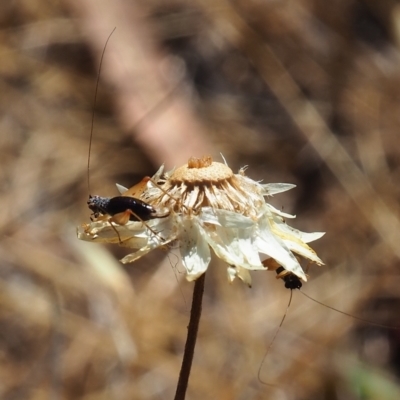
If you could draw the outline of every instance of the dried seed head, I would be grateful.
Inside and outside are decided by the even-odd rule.
[[[230,281],[237,277],[249,285],[251,281],[250,270],[259,270],[274,269],[278,266],[304,280],[308,280],[297,258],[302,257],[319,265],[323,264],[316,253],[306,244],[321,237],[323,233],[304,233],[288,226],[285,220],[295,217],[279,211],[265,201],[265,197],[292,189],[294,185],[280,183],[262,184],[246,177],[244,167],[236,174],[225,164],[214,162],[208,157],[190,158],[188,163],[170,172],[164,173],[162,168],[147,182],[139,197],[157,210],[167,209],[169,212],[162,218],[151,219],[144,224],[140,222],[131,221],[122,226],[105,221],[97,221],[78,229],[78,237],[84,240],[110,242],[119,242],[138,251],[124,257],[123,263],[133,262],[153,249],[178,241],[188,280],[197,279],[207,268],[211,259],[211,250],[228,264],[228,277]]]
[[[149,191],[144,199],[155,207],[168,207],[181,214],[198,214],[202,207],[210,207],[239,213],[246,216],[255,217],[259,212],[258,208],[264,203],[264,194],[262,185],[249,179],[242,174],[235,174],[227,165],[212,161],[211,157],[207,156],[200,159],[194,158],[189,159],[188,163],[178,168],[169,175],[165,181],[160,182],[162,189]]]
[[[201,159],[193,158],[189,159],[188,163],[175,170],[169,179],[171,183],[177,185],[181,184],[192,185],[206,185],[217,184],[225,180],[231,179],[234,175],[231,169],[224,164],[212,161],[211,157],[204,157]]]

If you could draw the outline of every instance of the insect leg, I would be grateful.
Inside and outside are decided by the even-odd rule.
[[[130,209],[127,209],[123,212],[122,212],[115,214],[111,217],[108,220],[111,225],[116,232],[119,238],[120,243],[122,243],[120,236],[114,225],[112,223],[123,226],[127,224],[130,220],[131,216],[135,217],[136,220],[142,222],[146,227],[148,229],[156,236],[160,239],[163,240],[163,238],[153,229],[136,213]]]

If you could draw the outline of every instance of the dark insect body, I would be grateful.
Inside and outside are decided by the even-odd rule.
[[[294,289],[299,289],[302,287],[302,283],[299,277],[292,273],[287,273],[287,271],[282,267],[280,267],[276,269],[277,277],[281,278],[285,283],[285,288],[293,290]]]
[[[161,217],[166,215],[159,215],[156,209],[143,201],[133,197],[123,196],[117,196],[112,198],[97,196],[98,195],[93,196],[89,195],[88,206],[93,212],[93,217],[97,218],[101,215],[105,215],[114,216],[123,213],[128,212],[129,216],[128,220],[133,221],[146,221],[155,218]]]
[[[165,217],[169,215],[169,209],[162,213],[157,211],[156,209],[147,203],[139,199],[128,196],[117,196],[112,198],[89,195],[88,206],[93,212],[91,216],[92,221],[100,220],[104,219],[108,221],[117,234],[120,242],[122,242],[119,234],[113,224],[114,223],[118,225],[125,225],[130,221],[140,221],[152,232],[157,236],[159,235],[144,222],[152,219]]]

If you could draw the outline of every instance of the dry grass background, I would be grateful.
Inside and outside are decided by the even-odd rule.
[[[0,4],[0,152],[1,156],[0,337],[0,398],[37,400],[171,399],[175,389],[188,322],[192,285],[184,280],[177,252],[154,252],[133,265],[123,266],[116,260],[126,252],[119,248],[78,242],[74,227],[88,220],[86,170],[89,132],[98,59],[108,34],[117,26],[106,52],[97,102],[91,169],[92,193],[115,195],[114,181],[128,186],[153,173],[163,161],[169,166],[181,164],[189,155],[224,154],[233,170],[249,164],[248,176],[268,182],[291,182],[299,187],[272,199],[274,206],[298,215],[293,226],[305,231],[326,231],[327,235],[313,245],[327,266],[311,268],[304,292],[339,309],[385,324],[400,325],[399,232],[398,212],[400,161],[399,129],[400,125],[400,7],[395,0],[295,1],[154,1],[142,2],[79,0],[19,0]],[[227,283],[224,266],[215,261],[208,272],[200,333],[187,399],[276,399],[367,400],[400,398],[400,332],[362,323],[317,305],[297,292],[283,327],[262,368],[262,378],[278,387],[263,386],[256,377],[267,346],[286,308],[289,293],[272,273],[255,273],[253,288]]]

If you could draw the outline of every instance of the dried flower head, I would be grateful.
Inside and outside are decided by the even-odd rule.
[[[306,276],[299,263],[299,256],[319,265],[324,264],[313,250],[306,244],[321,237],[323,233],[304,233],[288,226],[285,220],[294,216],[281,212],[266,202],[265,197],[289,190],[296,185],[279,183],[273,184],[262,184],[246,177],[244,168],[236,174],[225,164],[212,161],[211,157],[191,158],[186,165],[164,174],[162,166],[152,179],[146,180],[146,185],[136,196],[156,210],[163,210],[160,214],[162,218],[153,218],[146,221],[129,221],[123,225],[111,222],[106,218],[99,218],[89,224],[85,224],[78,228],[78,239],[97,242],[117,243],[137,250],[122,259],[123,263],[133,262],[155,248],[164,246],[174,241],[178,242],[188,280],[195,280],[206,271],[211,259],[210,247],[217,256],[228,264],[228,277],[231,282],[237,277],[249,285],[252,283],[249,271],[274,269],[278,266],[306,281]],[[128,190],[118,185],[120,192]]]

